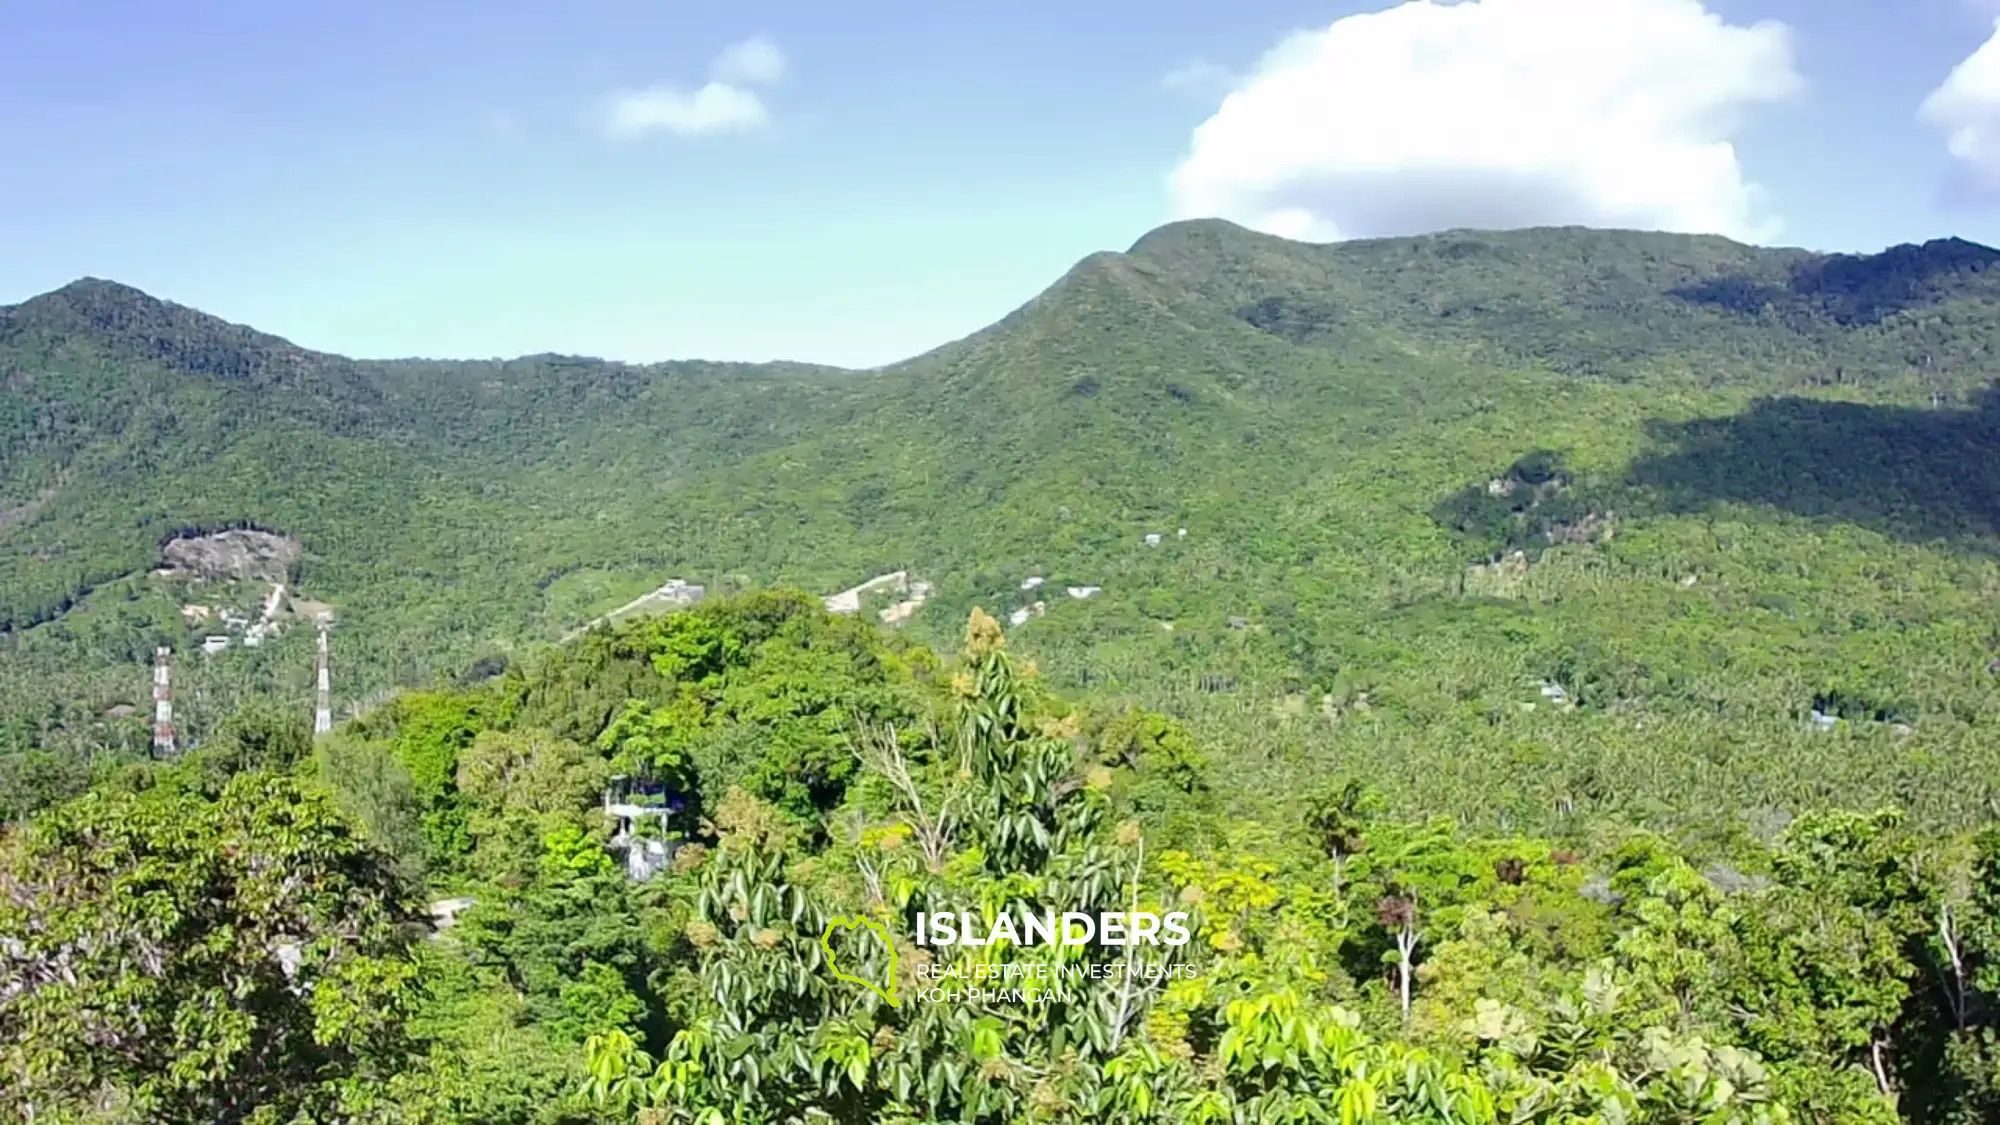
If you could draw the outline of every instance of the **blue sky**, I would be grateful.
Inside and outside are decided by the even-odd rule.
[[[1279,0],[1020,3],[999,8],[931,3],[345,0],[10,0],[0,29],[0,302],[16,301],[84,275],[109,277],[318,348],[363,356],[487,356],[558,350],[628,359],[797,359],[865,366],[911,355],[997,320],[1090,251],[1123,246],[1178,214],[1216,213],[1284,233],[1329,238],[1514,220],[1711,229],[1815,248],[1861,250],[1952,233],[2000,244],[2000,212],[1987,201],[2000,173],[2000,52],[1927,122],[1918,109],[1994,32],[1994,11],[1969,0],[1710,0],[1523,0],[1493,0],[1337,23],[1390,5]],[[1618,20],[1659,19],[1622,48]],[[1535,112],[1546,104],[1585,107],[1573,117]],[[1946,151],[1951,128],[1970,156]],[[689,101],[711,81],[723,95]]]

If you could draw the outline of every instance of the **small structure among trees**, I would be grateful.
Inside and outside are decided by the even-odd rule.
[[[681,843],[680,834],[670,828],[671,818],[685,808],[684,798],[668,790],[666,783],[643,777],[618,775],[611,778],[604,792],[603,806],[605,815],[614,821],[613,835],[607,846],[613,853],[621,855],[628,875],[632,880],[642,882],[651,878],[671,862]]]

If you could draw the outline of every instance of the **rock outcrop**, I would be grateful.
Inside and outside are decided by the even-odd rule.
[[[234,529],[213,534],[184,536],[169,541],[162,550],[167,571],[214,579],[259,579],[275,583],[288,582],[290,571],[303,553],[299,540],[281,534],[247,529]]]

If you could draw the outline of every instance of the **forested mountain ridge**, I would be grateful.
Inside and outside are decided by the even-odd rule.
[[[1366,759],[1404,806],[1576,827],[1610,812],[1740,835],[1742,807],[1787,807],[1833,791],[1904,802],[1929,821],[1964,825],[1987,814],[1994,794],[1957,778],[1992,751],[1996,495],[1991,351],[2000,337],[2000,287],[1990,250],[1956,241],[1833,257],[1684,236],[1560,229],[1305,246],[1205,220],[1160,228],[1125,252],[1094,255],[990,329],[878,372],[689,363],[635,366],[558,357],[489,362],[357,361],[322,355],[97,281],[12,307],[0,322],[6,413],[0,416],[0,611],[11,744],[74,749],[144,738],[140,720],[101,717],[140,692],[153,644],[195,639],[151,570],[162,540],[181,531],[257,525],[299,538],[298,591],[339,609],[337,680],[344,699],[508,659],[674,576],[726,591],[783,583],[824,592],[906,568],[938,587],[909,630],[948,644],[968,608],[1030,612],[1013,641],[1063,686],[1140,700],[1182,716],[1241,761],[1250,793]],[[310,641],[297,637],[183,668],[190,729],[247,692],[305,700]],[[1869,718],[1830,734],[1809,730],[1812,710]]]
[[[712,466],[783,441],[823,411],[817,396],[838,372],[801,365],[664,364],[638,367],[554,355],[490,362],[360,361],[314,352],[108,282],[86,280],[0,312],[0,384],[0,633],[36,667],[22,680],[36,707],[128,699],[131,685],[108,679],[83,693],[38,691],[48,667],[60,675],[140,659],[153,640],[182,639],[166,603],[133,581],[158,564],[161,545],[173,535],[239,526],[267,527],[300,537],[308,549],[296,578],[343,601],[349,589],[371,590],[402,606],[397,583],[461,592],[463,612],[482,599],[507,607],[522,591],[495,577],[487,561],[535,565],[541,556],[514,536],[544,530],[571,497],[561,481],[642,469],[662,488],[693,466]],[[433,632],[400,674],[419,678],[451,647]],[[517,601],[494,615],[509,636],[526,622]],[[776,395],[794,401],[789,410],[767,411],[759,403]],[[404,619],[397,627],[422,634],[430,624]],[[531,595],[538,575],[512,572]]]
[[[1085,261],[984,332],[880,371],[580,360],[362,361],[315,353],[106,282],[86,281],[0,313],[0,1087],[0,1103],[38,1121],[355,1121],[559,1125],[1106,1121],[1973,1125],[2000,1110],[2000,410],[1995,252],[1956,241],[1841,258],[1676,236],[1560,229],[1307,246],[1198,221]],[[1185,947],[915,947],[919,913],[1184,911],[1196,938]],[[1099,987],[976,1001],[923,1002],[918,968],[1005,963],[1106,970]],[[936,587],[901,631],[827,611],[815,596],[894,569]],[[826,974],[832,920],[873,918],[895,956],[842,947],[904,992],[899,1005]],[[145,661],[170,643],[184,754],[146,759]],[[308,733],[312,616],[330,607],[341,720],[330,736]],[[701,605],[544,643],[674,576],[709,587]],[[206,631],[263,613],[286,628],[258,647],[196,648]],[[273,619],[275,575],[303,602]]]

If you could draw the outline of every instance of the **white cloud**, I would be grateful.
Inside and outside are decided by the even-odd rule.
[[[775,83],[783,77],[787,64],[786,58],[773,42],[764,36],[757,36],[725,49],[713,63],[713,75],[718,82],[742,85],[754,85]]]
[[[692,136],[751,130],[769,123],[769,112],[762,99],[749,86],[771,84],[782,78],[786,67],[785,55],[767,38],[758,36],[724,49],[711,64],[712,80],[692,92],[670,85],[621,92],[611,99],[602,123],[611,136],[630,138],[661,131]]]
[[[1946,133],[1946,146],[1976,188],[1988,193],[2000,192],[2000,21],[1996,21],[1994,33],[1974,52],[1960,63],[1923,103],[1918,114],[1924,122]]]
[[[1417,233],[1455,227],[1501,228],[1571,224],[1721,233],[1752,240],[1774,237],[1779,224],[1760,213],[1759,192],[1744,176],[1731,140],[1745,106],[1789,98],[1803,86],[1793,67],[1789,30],[1777,23],[1731,26],[1696,0],[1477,0],[1449,5],[1416,0],[1384,11],[1344,18],[1321,30],[1296,33],[1274,47],[1195,132],[1189,154],[1169,178],[1176,210],[1181,217],[1220,216],[1288,237],[1326,240]]]
[[[757,128],[768,122],[768,112],[755,93],[728,84],[712,82],[691,93],[667,87],[627,92],[614,99],[607,118],[607,130],[616,137],[634,137],[661,130],[684,135],[704,135]]]

